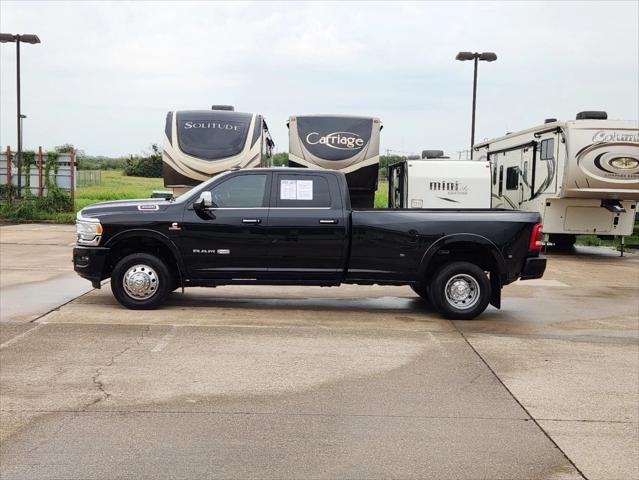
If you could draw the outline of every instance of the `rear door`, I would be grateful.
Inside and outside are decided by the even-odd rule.
[[[188,276],[195,279],[236,278],[262,278],[266,272],[269,242],[267,236],[268,204],[270,192],[271,172],[247,171],[232,176],[210,188],[214,206],[201,211],[195,211],[191,205],[187,206],[181,227],[180,242]]]
[[[273,173],[273,180],[271,190],[271,206],[268,223],[269,253],[269,277],[278,279],[339,280],[345,267],[348,238],[348,221],[344,209],[338,182],[335,175],[323,175],[319,173],[278,173]]]

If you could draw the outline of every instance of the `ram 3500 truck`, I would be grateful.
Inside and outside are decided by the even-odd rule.
[[[190,286],[249,285],[307,285],[336,286],[342,284],[410,285],[417,294],[429,300],[443,316],[453,319],[471,319],[483,312],[489,303],[500,308],[501,287],[518,279],[541,278],[547,261],[541,255],[541,226],[539,213],[504,210],[351,209],[345,176],[337,171],[284,168],[229,171],[214,177],[175,199],[127,200],[94,204],[81,210],[77,217],[77,245],[72,253],[75,271],[99,289],[102,280],[110,277],[113,294],[123,306],[133,309],[153,308],[161,305],[173,290]]]

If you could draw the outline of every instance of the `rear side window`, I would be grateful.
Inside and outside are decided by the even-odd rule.
[[[233,177],[216,186],[211,190],[213,203],[218,208],[249,208],[266,207],[266,193],[267,175],[247,174]]]
[[[511,167],[507,168],[506,173],[506,190],[515,190],[518,188],[519,172],[519,168],[515,166],[516,167]]]
[[[550,138],[542,141],[540,151],[540,160],[549,160],[554,158],[554,138]]]
[[[328,181],[324,176],[316,175],[278,175],[277,180],[277,194],[275,203],[277,207],[330,207],[331,203],[330,191]]]

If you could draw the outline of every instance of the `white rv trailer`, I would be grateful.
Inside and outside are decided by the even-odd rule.
[[[491,204],[490,169],[488,162],[450,160],[449,157],[444,157],[442,151],[432,150],[424,150],[421,159],[407,159],[389,166],[389,208],[490,208]]]
[[[323,168],[338,170],[346,174],[352,206],[360,208],[369,208],[374,206],[374,195],[377,188],[381,123],[380,118],[338,115],[299,115],[289,117],[289,167]]]
[[[181,193],[219,173],[234,167],[247,168],[271,166],[272,151],[274,144],[262,114],[235,112],[233,106],[214,106],[209,110],[193,110],[171,111],[167,113],[163,146],[163,168],[164,186],[172,188],[175,194]]]
[[[600,236],[626,236],[632,234],[639,192],[639,124],[635,121],[608,120],[605,112],[580,112],[574,121],[559,121],[549,118],[544,124],[475,145],[476,159],[489,161],[491,166],[492,207],[539,211],[543,216],[544,233],[549,234],[551,242],[564,246],[572,245],[577,234],[594,234]]]

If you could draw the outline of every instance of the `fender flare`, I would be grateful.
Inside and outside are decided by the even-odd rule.
[[[136,228],[117,233],[104,244],[104,247],[112,248],[117,244],[124,240],[131,238],[149,238],[158,241],[168,248],[174,257],[175,259],[179,277],[180,287],[184,288],[184,276],[183,272],[185,272],[183,260],[179,250],[175,244],[170,238],[163,234],[154,230],[142,228]]]
[[[500,281],[500,286],[505,282],[507,269],[503,256],[495,244],[487,238],[477,234],[461,233],[463,234],[454,234],[443,236],[431,244],[422,257],[418,271],[419,277],[423,278],[426,274],[430,263],[439,250],[454,243],[458,243],[462,242],[480,245],[489,251],[497,267]]]

